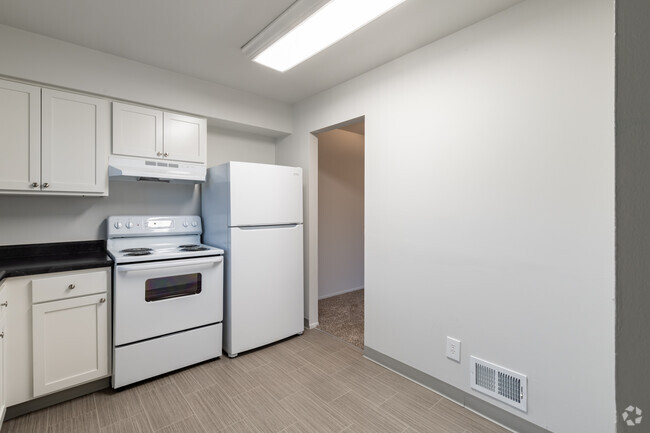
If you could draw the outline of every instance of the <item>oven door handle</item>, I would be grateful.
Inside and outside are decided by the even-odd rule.
[[[223,256],[214,256],[209,258],[173,261],[165,261],[142,264],[118,265],[116,268],[118,272],[142,271],[156,269],[199,265],[210,264],[214,265],[223,261]]]

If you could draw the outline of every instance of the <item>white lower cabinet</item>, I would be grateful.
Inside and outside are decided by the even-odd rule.
[[[6,371],[12,371],[5,381],[6,401],[8,406],[22,403],[41,396],[110,376],[109,348],[110,344],[110,268],[101,268],[10,278],[4,281],[7,299],[12,308],[7,310],[5,347],[6,355]]]
[[[5,385],[5,359],[6,355],[5,346],[6,316],[6,309],[8,306],[6,295],[5,285],[3,282],[0,286],[0,428],[1,428],[4,418],[6,410]]]
[[[108,333],[106,293],[93,295],[36,304],[32,307],[33,339],[33,393],[36,397],[106,376],[108,372]]]
[[[0,428],[5,416],[6,409],[5,386],[5,356],[6,356],[4,339],[5,335],[6,325],[6,319],[0,319],[0,384]]]

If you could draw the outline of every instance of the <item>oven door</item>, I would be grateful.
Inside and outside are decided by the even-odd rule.
[[[219,256],[119,265],[115,267],[114,284],[114,344],[118,346],[222,321],[223,301],[223,258]]]

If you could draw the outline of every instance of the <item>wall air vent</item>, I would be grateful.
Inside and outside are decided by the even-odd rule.
[[[527,376],[521,374],[480,359],[472,356],[470,358],[470,368],[471,388],[481,392],[518,409],[527,412]]]

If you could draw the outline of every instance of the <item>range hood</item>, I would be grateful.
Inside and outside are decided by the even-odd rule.
[[[174,161],[167,161],[144,158],[136,158],[116,156],[109,157],[109,180],[118,180],[153,181],[172,183],[194,183],[205,182],[206,176],[206,168],[204,164],[199,164],[185,163]]]

